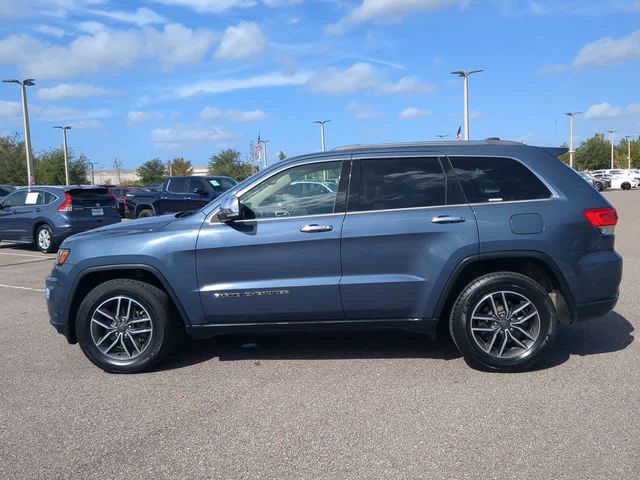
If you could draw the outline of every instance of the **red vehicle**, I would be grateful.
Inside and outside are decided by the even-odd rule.
[[[147,192],[147,190],[143,188],[139,187],[121,186],[110,186],[108,189],[109,193],[117,200],[118,208],[120,215],[124,218],[128,214],[127,194]]]

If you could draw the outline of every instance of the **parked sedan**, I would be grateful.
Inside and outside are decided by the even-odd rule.
[[[39,250],[46,253],[55,252],[59,244],[68,236],[95,228],[121,222],[116,201],[106,188],[74,186],[37,186],[30,189],[24,187],[17,190],[6,197],[0,204],[0,239],[7,240],[34,243]]]
[[[583,172],[579,172],[579,174],[582,178],[593,186],[596,190],[601,191],[605,190],[607,187],[605,180],[596,178],[588,174]],[[610,181],[609,184],[610,186]]]

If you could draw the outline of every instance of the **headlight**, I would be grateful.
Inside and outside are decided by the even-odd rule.
[[[70,249],[59,249],[57,253],[56,261],[56,265],[64,265],[70,253]]]

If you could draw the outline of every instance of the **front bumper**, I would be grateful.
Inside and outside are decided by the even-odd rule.
[[[56,266],[50,275],[46,278],[45,287],[45,296],[49,317],[50,324],[55,328],[57,332],[65,336],[69,343],[76,343],[75,333],[69,323],[67,313],[69,309],[71,300],[69,293],[70,289],[66,281],[66,275],[61,274],[62,268]]]

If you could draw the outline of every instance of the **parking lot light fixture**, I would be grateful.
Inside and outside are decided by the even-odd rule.
[[[627,143],[628,151],[627,159],[628,161],[628,165],[627,169],[631,170],[631,136],[627,135],[625,137]]]
[[[70,185],[69,163],[68,158],[67,135],[67,130],[71,129],[71,126],[54,126],[53,128],[61,129],[63,134],[63,149],[64,157],[65,177],[66,185]]]
[[[610,133],[611,151],[611,169],[614,169],[614,134],[619,130],[608,130],[609,135]]]
[[[32,157],[30,133],[28,111],[27,102],[26,87],[35,85],[35,79],[26,79],[21,81],[16,79],[9,79],[7,80],[3,80],[3,83],[14,83],[21,86],[21,95],[24,127],[25,139],[25,148],[27,164],[28,183],[27,181],[28,189],[30,190],[32,185],[35,181],[35,174]]]
[[[474,70],[464,71],[462,70],[451,72],[452,75],[457,75],[464,79],[464,140],[469,140],[469,112],[468,89],[468,77],[473,74],[483,72],[483,69],[476,69]]]
[[[582,112],[566,112],[565,115],[569,117],[570,121],[570,132],[569,145],[570,165],[573,169],[574,163],[574,154],[575,152],[573,143],[574,143],[574,116],[584,113]]]
[[[314,123],[319,124],[321,128],[321,151],[325,151],[326,150],[325,137],[325,124],[331,122],[331,120],[318,120],[313,122]]]

